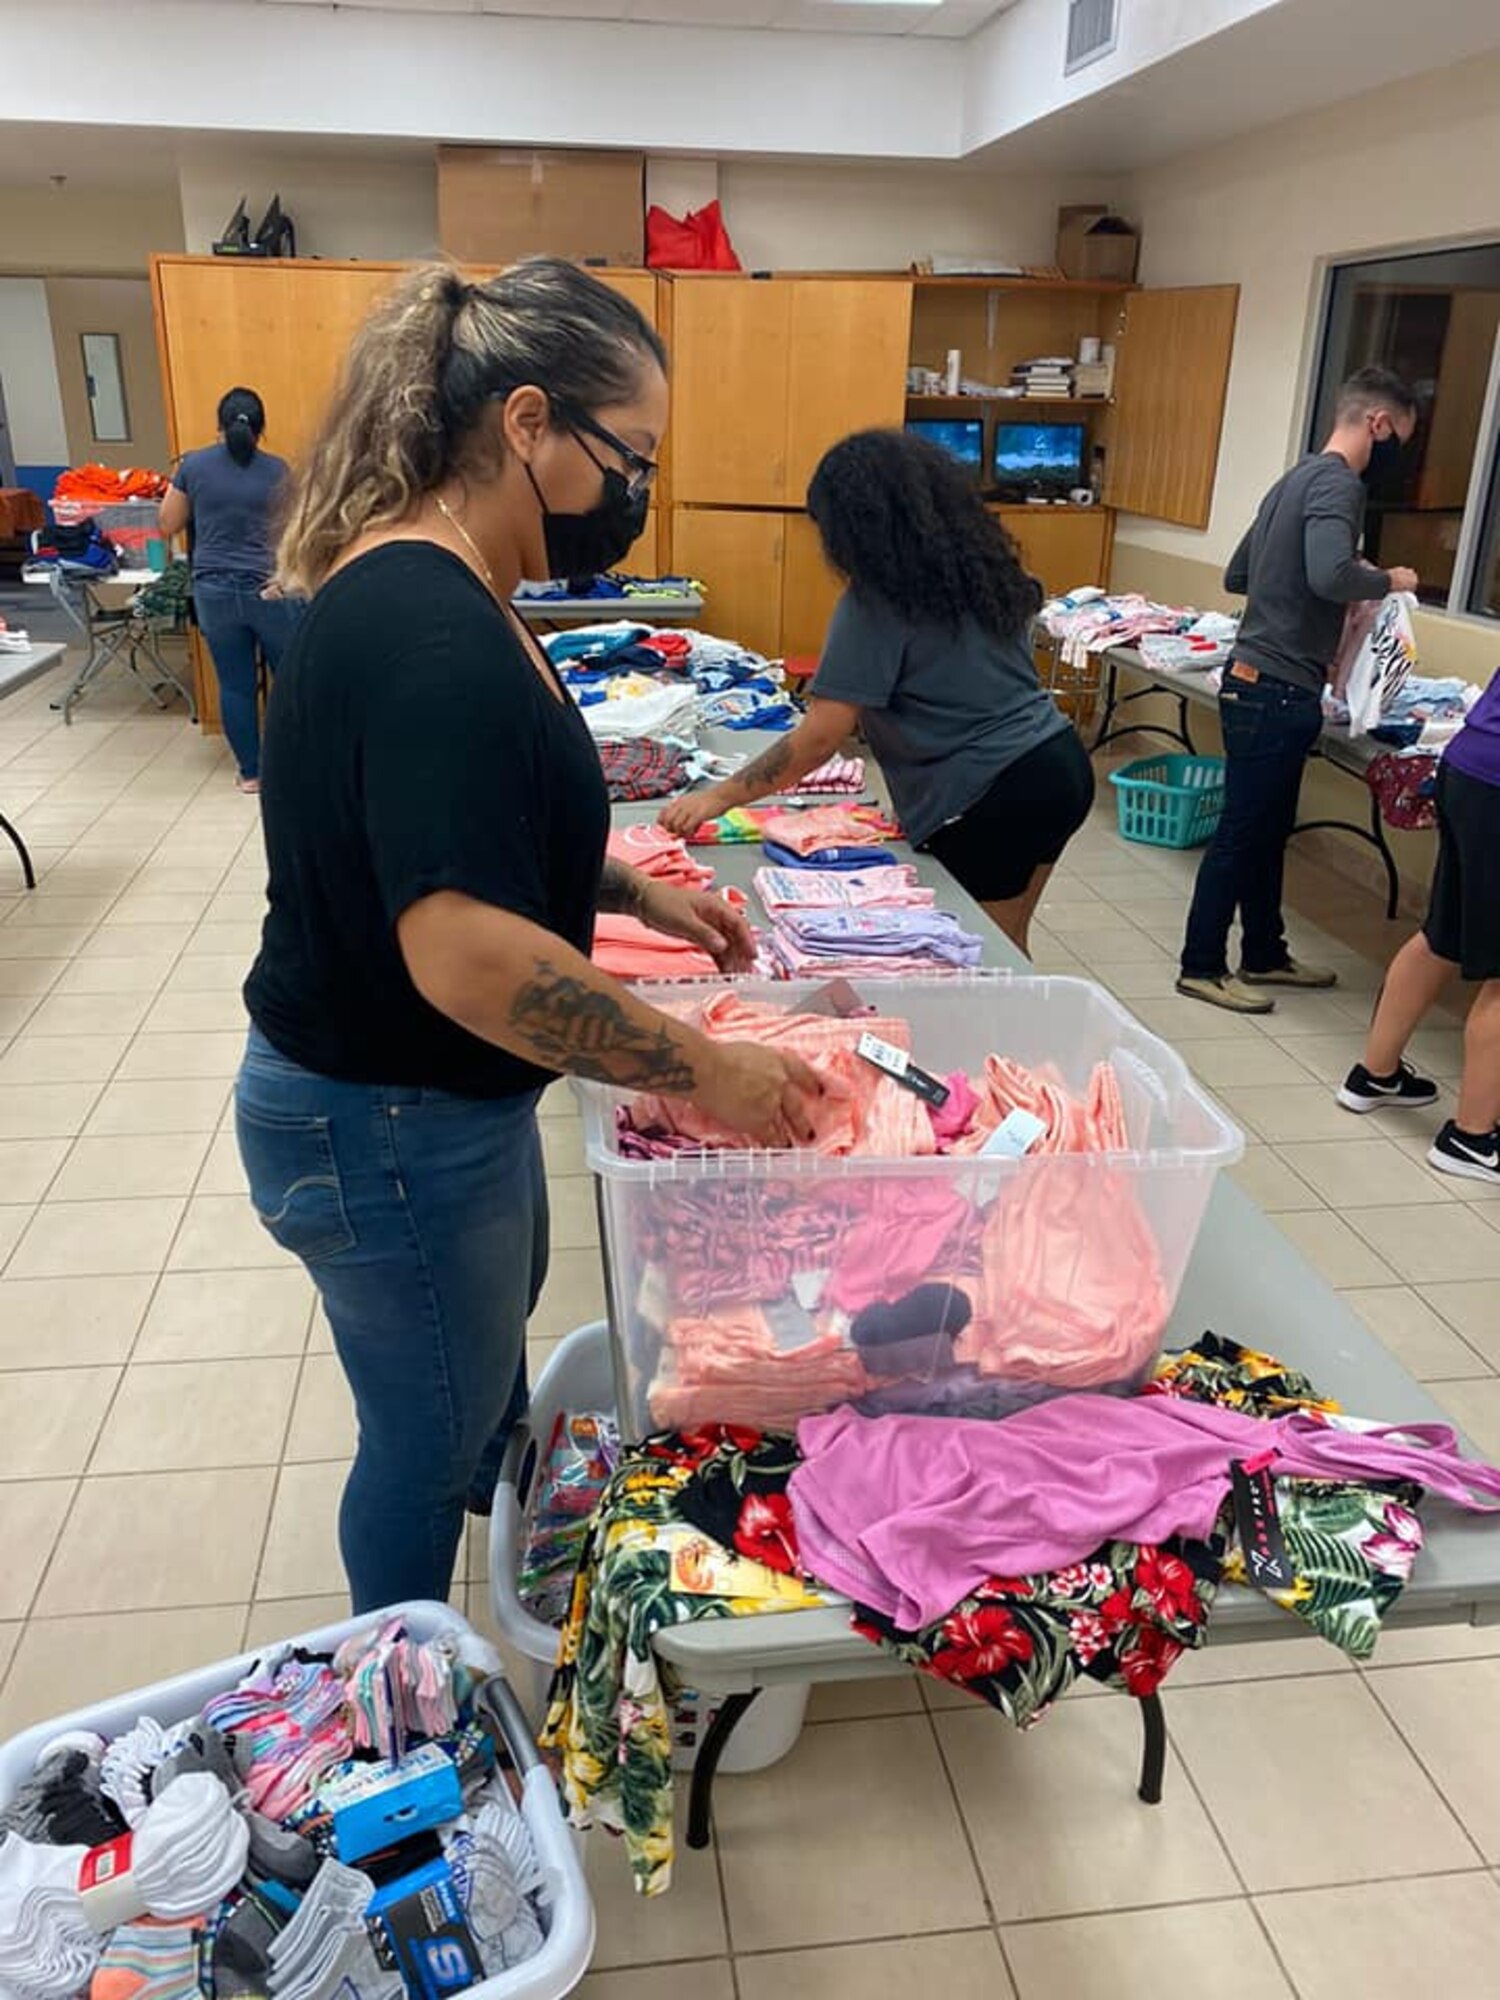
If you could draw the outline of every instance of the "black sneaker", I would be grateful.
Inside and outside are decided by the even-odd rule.
[[[1436,1102],[1439,1095],[1438,1085],[1420,1075],[1403,1060],[1392,1078],[1375,1078],[1362,1063],[1354,1066],[1337,1092],[1337,1100],[1344,1108],[1357,1113],[1366,1113],[1383,1107],[1404,1108],[1424,1108]]]
[[[1443,1126],[1428,1153],[1428,1162],[1438,1170],[1452,1175],[1470,1178],[1494,1186],[1500,1186],[1500,1127],[1481,1138],[1462,1132],[1451,1119]]]

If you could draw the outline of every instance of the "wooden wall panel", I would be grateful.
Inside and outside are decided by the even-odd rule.
[[[789,493],[787,452],[792,286],[784,283],[727,279],[673,282],[670,307],[673,377],[671,472],[673,502],[749,507],[783,505],[798,497]]]
[[[910,286],[886,280],[798,281],[792,285],[785,500],[800,508],[812,473],[826,449],[850,433],[868,427],[900,426],[905,416],[905,379],[911,335],[912,294]]]
[[[1125,333],[1120,347],[1105,499],[1122,510],[1202,529],[1209,522],[1239,293],[1238,285],[1138,291],[1128,296]]]

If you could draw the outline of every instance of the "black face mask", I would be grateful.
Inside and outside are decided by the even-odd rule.
[[[613,466],[602,469],[603,495],[596,507],[582,514],[554,513],[548,506],[529,464],[526,470],[542,511],[548,574],[552,579],[591,579],[618,564],[645,528],[650,494],[644,489],[632,496],[625,476]]]
[[[1367,481],[1384,481],[1397,471],[1402,462],[1403,446],[1400,439],[1393,433],[1372,441],[1370,456],[1364,476]]]

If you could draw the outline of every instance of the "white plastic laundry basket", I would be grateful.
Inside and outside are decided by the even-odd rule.
[[[498,1629],[530,1676],[519,1690],[531,1716],[540,1719],[558,1650],[559,1630],[535,1618],[522,1603],[518,1588],[533,1488],[558,1416],[566,1412],[613,1411],[616,1403],[612,1355],[607,1324],[596,1322],[574,1330],[559,1343],[532,1391],[528,1418],[512,1435],[497,1487],[491,1519],[489,1558],[491,1599]],[[799,1738],[809,1697],[808,1684],[797,1683],[765,1687],[733,1732],[718,1767],[722,1773],[744,1773],[767,1768],[789,1753]],[[673,1707],[673,1766],[680,1770],[692,1769],[701,1739],[719,1705],[713,1695],[684,1689]]]
[[[577,1986],[588,1969],[596,1936],[594,1912],[575,1845],[564,1819],[553,1780],[541,1761],[512,1690],[500,1679],[491,1688],[491,1703],[501,1720],[508,1750],[523,1779],[522,1810],[544,1875],[550,1901],[544,1916],[548,1931],[542,1949],[524,1964],[468,1988],[464,2000],[560,2000]],[[145,1714],[167,1724],[195,1717],[210,1698],[235,1686],[253,1667],[265,1648],[89,1706],[35,1727],[0,1745],[0,1806],[7,1802],[32,1773],[43,1745],[66,1730],[87,1730],[109,1738],[124,1732]],[[399,1615],[414,1635],[425,1640],[443,1629],[465,1633],[469,1655],[500,1671],[494,1649],[448,1606],[415,1601],[289,1638],[286,1643],[329,1654],[350,1638]]]

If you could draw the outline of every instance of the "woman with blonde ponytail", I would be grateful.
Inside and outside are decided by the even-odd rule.
[[[409,1598],[446,1599],[465,1508],[488,1512],[502,1447],[525,1403],[524,1326],[546,1276],[547,1198],[535,1112],[539,1091],[560,1072],[696,1099],[723,1122],[773,1146],[808,1137],[817,1076],[794,1058],[752,1045],[716,1045],[639,1001],[589,962],[595,912],[630,909],[654,928],[704,944],[728,970],[749,964],[749,932],[722,901],[667,889],[604,859],[609,803],[584,722],[510,605],[522,577],[582,577],[617,563],[641,530],[668,412],[664,348],[624,298],[574,266],[543,258],[476,285],[441,265],[411,274],[357,334],[342,382],[293,495],[279,551],[280,582],[312,596],[269,703],[261,776],[270,906],[245,995],[253,1024],[236,1090],[237,1131],[254,1205],[273,1238],[304,1261],[319,1290],[357,1406],[360,1445],[341,1505],[340,1541],[356,1612]]]

